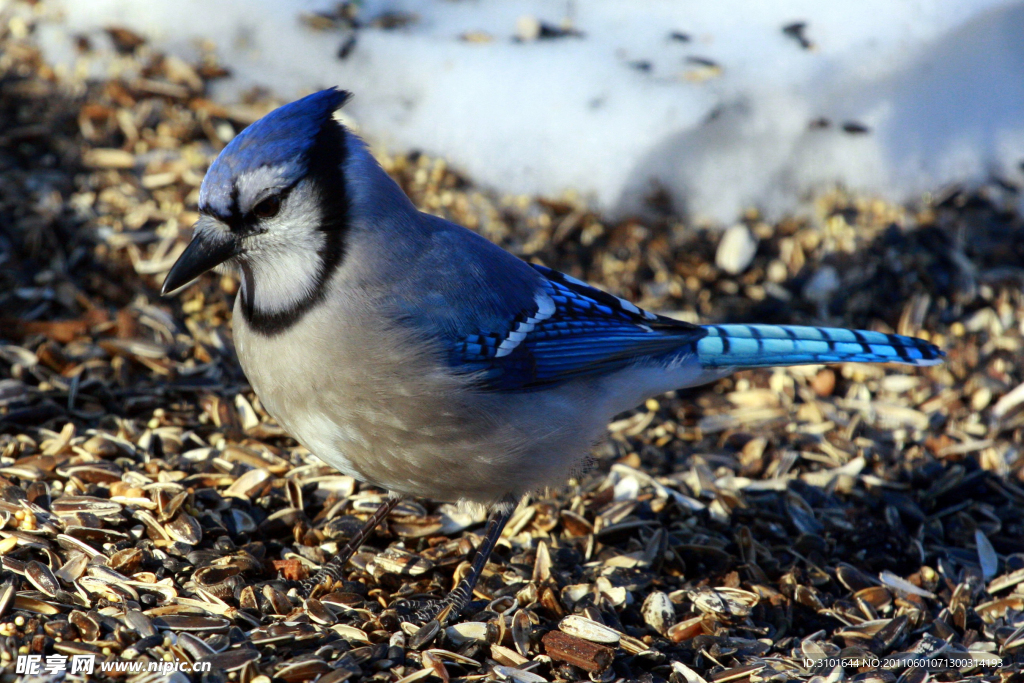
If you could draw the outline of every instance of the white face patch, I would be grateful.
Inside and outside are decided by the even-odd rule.
[[[242,214],[247,214],[256,204],[272,194],[282,191],[292,184],[299,171],[296,161],[287,164],[275,166],[263,166],[251,169],[239,175],[235,182],[235,187],[237,194],[238,211]]]
[[[552,316],[556,310],[555,302],[545,293],[541,292],[536,295],[535,299],[538,309],[536,313],[525,321],[519,323],[508,335],[499,346],[496,353],[496,357],[503,357],[511,353],[526,337],[528,333],[534,329],[536,325]]]
[[[277,216],[260,221],[258,234],[246,238],[242,258],[244,263],[243,274],[247,267],[254,281],[250,284],[244,276],[242,296],[252,298],[253,307],[261,313],[270,314],[291,309],[315,294],[322,263],[321,251],[326,244],[326,237],[320,228],[322,217],[319,201],[310,182],[302,181],[285,196]],[[248,286],[254,286],[254,292],[248,292]]]

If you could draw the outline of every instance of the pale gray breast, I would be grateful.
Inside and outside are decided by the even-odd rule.
[[[242,367],[265,408],[286,430],[313,453],[346,474],[398,492],[440,500],[472,500],[488,503],[550,485],[559,485],[602,430],[606,416],[583,405],[587,392],[572,390],[522,395],[478,394],[469,389],[467,379],[450,374],[429,350],[402,338],[402,334],[344,301],[311,310],[299,323],[280,335],[266,337],[253,333],[237,310],[234,319],[235,344]]]
[[[410,343],[375,317],[364,314],[355,306],[334,302],[314,309],[283,334],[267,337],[254,333],[237,310],[234,319],[235,342],[242,368],[266,409],[291,434],[314,454],[347,474],[396,491],[439,498],[453,498],[452,489],[470,485],[441,472],[453,469],[464,470],[471,460],[485,455],[484,446],[515,447],[497,432],[491,419],[465,419],[474,409],[467,396],[465,382],[444,372],[428,350]]]

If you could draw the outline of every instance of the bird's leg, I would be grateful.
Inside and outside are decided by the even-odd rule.
[[[299,588],[299,594],[304,599],[311,597],[316,589],[321,586],[330,587],[334,583],[342,579],[345,565],[375,528],[380,524],[402,499],[400,496],[388,496],[366,523],[347,543],[341,550],[322,566],[315,576],[302,582]]]
[[[424,623],[435,619],[442,624],[458,616],[471,600],[474,588],[493,550],[516,506],[516,501],[505,500],[494,507],[488,519],[484,540],[478,549],[470,570],[446,598],[426,606],[415,614],[414,621],[418,623]]]

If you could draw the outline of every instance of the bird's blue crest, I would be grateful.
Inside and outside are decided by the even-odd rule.
[[[307,96],[276,109],[243,130],[223,149],[206,174],[200,192],[200,207],[218,215],[229,213],[233,202],[233,185],[236,178],[245,171],[264,166],[287,168],[287,174],[297,179],[306,173],[308,153],[322,127],[350,97],[349,92],[331,88]]]

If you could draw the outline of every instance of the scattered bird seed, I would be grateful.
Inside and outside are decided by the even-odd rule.
[[[516,253],[598,284],[647,308],[691,321],[829,324],[925,335],[949,351],[947,364],[919,371],[859,365],[744,372],[699,391],[654,399],[609,426],[609,440],[593,452],[600,465],[563,488],[528,498],[513,517],[460,624],[415,626],[407,621],[423,601],[442,597],[480,541],[481,511],[420,500],[401,505],[354,556],[340,581],[302,605],[289,584],[316,571],[378,506],[382,493],[331,470],[290,439],[252,394],[234,359],[228,323],[237,284],[230,275],[206,276],[173,301],[157,297],[160,280],[183,248],[197,213],[196,189],[213,157],[236,133],[281,102],[260,91],[235,106],[213,102],[207,85],[229,71],[210,52],[194,63],[158,53],[142,34],[109,29],[120,55],[101,78],[85,83],[45,65],[30,30],[0,32],[0,136],[5,142],[0,192],[5,229],[0,261],[0,667],[12,666],[18,653],[81,654],[155,662],[186,659],[211,662],[220,682],[462,679],[716,681],[905,681],[1019,678],[1024,647],[1024,539],[1021,443],[1024,411],[1020,218],[997,183],[976,193],[953,187],[918,207],[902,207],[837,191],[820,194],[802,217],[767,223],[753,212],[725,234],[671,218],[612,220],[573,196],[506,200],[480,190],[442,160],[419,154],[380,157],[418,206],[468,226]],[[898,668],[816,671],[803,662],[843,654],[893,658]],[[371,23],[356,3],[344,3],[319,30],[357,31]],[[940,648],[978,663],[965,671],[926,670],[921,659]],[[721,73],[719,64],[698,58],[683,77],[699,80]],[[532,20],[530,40],[579,34]],[[380,15],[378,25],[397,30],[415,18]],[[38,18],[14,5],[11,16],[30,28]],[[90,40],[93,66],[108,40]]]

